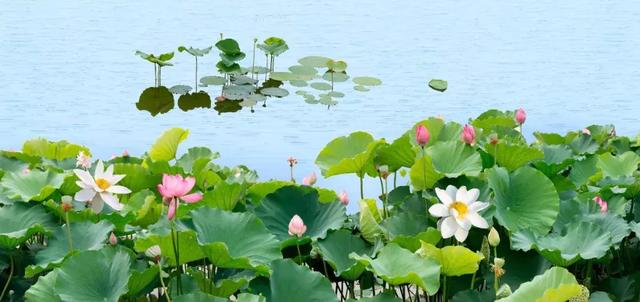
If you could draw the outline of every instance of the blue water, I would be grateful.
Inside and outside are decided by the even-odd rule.
[[[287,156],[299,158],[298,177],[316,168],[312,163],[320,149],[334,137],[365,129],[378,137],[395,138],[420,119],[437,114],[461,122],[489,108],[512,109],[523,106],[530,115],[524,130],[569,131],[594,123],[616,123],[619,133],[630,135],[639,131],[638,116],[640,112],[640,2],[628,1],[355,1],[132,1],[82,1],[1,1],[0,23],[0,149],[19,149],[24,140],[40,136],[52,139],[65,139],[88,146],[100,157],[107,158],[126,149],[133,154],[143,153],[164,129],[177,126],[191,129],[191,134],[184,146],[205,145],[222,153],[221,164],[245,164],[258,170],[262,179],[288,177]],[[213,109],[185,113],[178,110],[153,118],[148,113],[137,111],[134,104],[143,88],[153,85],[152,66],[132,54],[137,50],[156,53],[175,49],[179,45],[202,47],[214,44],[220,32],[237,39],[249,54],[253,37],[261,39],[274,35],[286,39],[291,49],[277,60],[276,66],[288,66],[304,55],[322,55],[348,61],[350,73],[380,77],[385,84],[368,93],[359,93],[346,86],[347,96],[329,111],[323,106],[306,104],[298,95],[269,103],[267,108],[219,116]],[[174,67],[163,69],[163,84],[192,84],[192,57],[177,53]],[[341,189],[346,188],[356,197],[357,180],[348,176],[320,180],[318,185]],[[434,77],[449,81],[449,90],[442,94],[429,89],[425,83]],[[213,75],[216,55],[200,60],[201,75]],[[373,181],[366,186],[370,197],[378,192]]]

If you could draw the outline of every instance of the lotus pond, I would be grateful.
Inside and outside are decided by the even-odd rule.
[[[206,147],[181,148],[190,131],[179,128],[167,129],[143,155],[124,154],[110,159],[94,159],[89,148],[68,141],[27,140],[20,151],[2,151],[0,158],[0,267],[2,271],[2,300],[15,301],[362,301],[634,301],[638,299],[639,231],[639,139],[617,135],[612,125],[594,125],[566,134],[535,132],[535,141],[529,143],[520,132],[526,121],[525,110],[514,111],[488,110],[464,125],[434,117],[419,121],[398,138],[375,138],[367,132],[355,132],[328,142],[314,160],[322,174],[299,178],[259,181],[257,172],[246,166],[227,167],[217,164],[219,154]],[[317,178],[350,175],[355,183],[371,177],[379,182],[379,194],[370,197],[361,192],[338,192],[316,186]],[[346,204],[357,204],[359,212],[347,215]],[[289,159],[289,167],[295,176],[296,158]]]

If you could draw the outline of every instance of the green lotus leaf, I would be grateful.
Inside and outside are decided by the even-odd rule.
[[[326,105],[329,106],[337,105],[338,103],[338,102],[334,100],[329,96],[325,94],[326,95],[320,95],[319,100],[320,104]]]
[[[149,227],[152,231],[152,232],[136,239],[134,247],[136,251],[143,253],[149,248],[155,245],[160,247],[163,258],[167,259],[170,265],[174,266],[177,264],[172,241],[171,232],[165,217],[165,219],[157,223],[161,225],[154,228],[155,225]],[[177,233],[178,233],[179,257],[180,264],[185,264],[194,261],[203,259],[205,256],[197,243],[196,239],[197,235],[194,231],[184,228],[179,227]]]
[[[431,79],[428,84],[431,89],[441,92],[447,91],[445,90],[448,88],[448,84],[447,81],[439,79]]]
[[[195,164],[197,166],[196,162],[204,159],[207,163],[212,160],[219,158],[221,154],[212,151],[208,148],[204,147],[192,147],[187,150],[187,153],[184,154],[176,161],[176,165],[181,167],[187,172],[192,172]]]
[[[535,163],[536,168],[544,173],[548,176],[552,177],[565,169],[571,165],[574,161],[573,156],[573,152],[570,148],[565,145],[543,145],[542,148],[544,155],[544,159]]]
[[[207,93],[203,91],[198,91],[200,92],[188,93],[180,96],[178,100],[178,106],[181,110],[186,111],[192,110],[198,108],[211,108],[211,98]]]
[[[94,224],[88,221],[71,223],[71,241],[74,251],[100,250],[103,247],[114,227],[110,222],[103,220]],[[30,277],[45,270],[58,266],[69,254],[69,244],[66,226],[57,227],[52,237],[48,242],[47,248],[40,251],[35,255],[35,264],[26,268],[25,276]]]
[[[272,263],[273,273],[270,279],[270,298],[266,301],[291,302],[298,302],[302,301],[309,302],[337,302],[338,299],[332,288],[331,283],[319,273],[310,271],[309,268],[298,265],[292,261],[288,260],[277,260]]]
[[[375,243],[379,239],[385,236],[383,228],[379,225],[382,219],[381,216],[380,211],[377,206],[375,200],[371,199],[364,199],[359,201],[360,214],[359,215],[359,228],[363,238],[364,238],[371,243]]]
[[[37,201],[43,201],[57,189],[61,187],[64,181],[64,175],[56,173],[50,170],[43,171],[39,170],[34,170],[28,173],[18,172],[5,174],[0,182],[0,186],[4,187],[9,198],[14,199],[20,199],[24,201],[28,201],[32,200]]]
[[[331,60],[330,58],[319,56],[309,56],[299,59],[298,62],[302,65],[317,68],[321,67],[323,68],[327,67],[327,62]]]
[[[190,86],[186,85],[175,85],[171,87],[170,86],[169,90],[171,93],[180,95],[184,95],[188,93],[194,89]]]
[[[511,129],[517,126],[513,113],[500,111],[495,109],[484,112],[472,121],[472,125],[477,128],[485,130],[490,130],[500,128],[506,128]]]
[[[144,166],[139,164],[125,163],[118,163],[114,165],[114,174],[126,175],[118,184],[130,189],[132,192],[136,192],[141,191],[145,189],[154,189],[158,183],[160,183],[161,179],[160,175],[154,175],[150,172],[148,168]]]
[[[198,241],[202,249],[211,262],[218,267],[256,270],[264,275],[269,273],[268,263],[281,257],[278,241],[257,217],[250,213],[234,213],[212,208],[201,208],[192,212],[194,226],[198,236]]]
[[[341,98],[345,96],[345,94],[344,93],[336,91],[332,91],[326,94],[330,97],[339,98]]]
[[[482,170],[482,161],[479,153],[472,148],[460,141],[448,141],[437,143],[427,149],[427,153],[431,158],[433,168],[438,172],[449,178],[455,178],[461,175],[472,176],[478,176]]]
[[[214,85],[223,85],[226,83],[226,79],[224,77],[218,76],[206,76],[201,78],[200,77],[200,81],[201,85],[205,86]]]
[[[298,79],[298,75],[301,75],[299,74],[295,74],[291,72],[273,72],[269,74],[270,79],[272,79],[280,81],[290,81]]]
[[[184,129],[178,128],[173,128],[166,131],[158,138],[149,151],[149,155],[152,160],[157,161],[169,161],[175,158],[178,146],[183,141],[188,137],[189,131]]]
[[[207,54],[212,50],[212,46],[205,48],[195,48],[191,47],[187,48],[184,46],[179,46],[178,49],[179,52],[185,52],[185,51],[193,56],[197,56],[201,57]]]
[[[341,72],[327,71],[322,76],[322,77],[325,81],[337,83],[346,82],[349,78],[349,74],[348,76],[345,72]]]
[[[526,146],[511,144],[503,142],[499,142],[497,145],[487,148],[490,154],[496,158],[498,165],[506,168],[510,171],[513,171],[535,160],[543,159],[545,155],[542,151],[536,148]]]
[[[571,140],[570,146],[576,154],[593,154],[597,152],[599,148],[599,144],[588,135],[580,135]]]
[[[149,112],[153,117],[160,113],[164,113],[168,112],[174,108],[174,98],[172,93],[167,87],[162,86],[160,87],[150,87],[144,90],[140,96],[138,101],[136,104],[136,108],[139,110],[144,110]]]
[[[431,258],[437,261],[441,267],[441,273],[446,276],[460,276],[475,273],[479,268],[479,263],[482,259],[481,256],[465,247],[461,246],[446,246],[442,248],[438,248],[430,243],[422,242],[421,247],[416,253],[424,257]]]
[[[362,256],[352,253],[351,257],[360,262],[368,266],[366,268],[391,285],[412,284],[424,290],[431,295],[435,294],[438,290],[440,286],[440,266],[437,261],[429,258],[424,258],[398,246],[398,245],[391,243],[382,248],[374,260],[367,256]]]
[[[295,66],[291,66],[288,68],[291,73],[305,75],[311,76],[315,76],[317,74],[317,70],[314,68],[310,66],[300,65],[293,65]]]
[[[276,37],[270,37],[264,40],[264,44],[257,44],[257,47],[266,53],[266,54],[274,56],[278,56],[283,53],[289,49],[288,46],[284,40],[280,38]]]
[[[489,184],[495,195],[494,204],[496,208],[496,217],[500,223],[512,232],[522,229],[528,229],[537,234],[546,234],[555,221],[559,211],[559,197],[553,184],[543,173],[530,167],[524,166],[510,173],[504,168],[494,168],[488,171]]]
[[[345,301],[350,302],[359,302],[357,301],[364,302],[402,302],[402,300],[395,295],[392,291],[388,290],[383,293],[372,297],[364,297],[357,300],[352,299],[348,299]]]
[[[267,96],[280,97],[285,97],[289,95],[289,93],[287,90],[280,88],[272,87],[270,88],[265,88],[260,90],[260,93]]]
[[[263,198],[269,194],[274,192],[278,189],[293,183],[286,181],[272,180],[270,181],[257,183],[253,185],[248,189],[246,197],[252,201],[252,203],[257,204],[261,202]]]
[[[236,205],[240,200],[244,192],[244,188],[241,184],[237,183],[229,183],[225,181],[220,181],[215,186],[214,190],[206,192],[203,197],[202,203],[210,207],[217,208],[224,210],[230,211],[234,209]]]
[[[66,141],[56,141],[58,142],[49,141],[43,138],[39,138],[35,139],[29,140],[23,144],[22,151],[26,155],[42,157],[52,160],[61,161],[70,158],[75,158],[79,153],[81,151],[88,155],[91,155],[88,148],[80,145],[72,144]]]
[[[228,302],[228,299],[218,297],[201,292],[193,292],[195,293],[191,293],[178,296],[171,300],[174,302]]]
[[[432,188],[438,180],[442,179],[445,176],[435,170],[433,166],[432,160],[429,156],[425,156],[416,160],[410,170],[410,175],[411,183],[415,191],[420,191]]]
[[[362,92],[366,92],[371,90],[366,86],[358,85],[357,85],[355,87],[354,85],[354,90]]]
[[[49,234],[56,226],[52,216],[47,213],[43,207],[38,205],[34,206],[29,206],[22,203],[17,203],[10,206],[5,206],[0,208],[0,234],[0,247],[8,249],[12,249],[26,241],[33,235],[37,233]]]
[[[565,235],[554,233],[544,236],[539,236],[528,230],[522,230],[512,235],[512,244],[513,248],[527,251],[532,248],[537,250],[541,254],[548,260],[556,265],[565,267],[574,263],[581,259],[597,259],[603,257],[611,247],[612,243],[611,235],[601,227],[593,223],[585,222],[579,222],[569,226]]]
[[[607,153],[599,155],[598,160],[597,166],[602,172],[604,177],[612,177],[610,178],[625,177],[632,176],[634,172],[638,169],[638,165],[640,162],[640,157],[636,153],[631,151],[628,151],[620,155],[614,156],[610,153]]]
[[[29,164],[25,162],[18,159],[4,156],[0,155],[0,178],[1,178],[3,174],[2,172],[16,172],[14,173],[22,172],[27,168],[29,167]]]
[[[236,76],[232,77],[231,82],[236,85],[248,85],[246,84],[253,85],[254,85],[259,81],[251,77],[244,75],[234,75]]]
[[[243,293],[238,295],[238,299],[237,302],[266,302],[266,298],[262,296],[259,296],[246,293]]]
[[[289,82],[291,86],[298,87],[304,87],[308,86],[307,82],[303,80],[290,80]]]
[[[255,209],[255,214],[263,221],[266,226],[279,240],[283,241],[292,238],[288,233],[288,225],[293,216],[297,215],[301,217],[307,227],[306,233],[303,235],[313,239],[324,238],[329,230],[334,229],[339,229],[342,225],[345,218],[345,207],[341,204],[336,202],[328,203],[323,203],[319,201],[319,193],[314,189],[307,186],[294,186],[293,185],[283,187],[267,195]]]
[[[544,274],[536,276],[533,280],[522,284],[514,293],[506,298],[497,300],[497,302],[563,302],[581,293],[581,288],[572,274],[564,268],[554,267],[547,270]]]
[[[360,177],[364,177],[365,173],[372,175],[376,175],[373,159],[376,150],[382,141],[375,141],[372,136],[365,132],[355,132],[347,136],[340,137],[333,140],[323,148],[323,149],[318,155],[315,162],[320,168],[324,176],[327,177],[335,175],[355,173]]]
[[[553,133],[544,133],[535,131],[533,134],[538,141],[543,144],[548,145],[562,145],[567,143],[566,138],[560,135],[561,134]]]
[[[418,125],[422,125],[426,127],[430,132],[431,138],[429,142],[426,146],[431,146],[439,142],[444,141],[460,141],[460,137],[463,127],[463,126],[457,123],[453,122],[445,123],[443,119],[439,118],[432,117],[430,118],[419,122],[414,125],[411,130],[407,131],[404,135],[409,135],[411,138],[411,142],[417,146],[418,146],[415,140],[416,129]]]
[[[316,89],[316,90],[320,90],[327,91],[332,89],[332,88],[331,84],[326,83],[322,82],[314,82],[310,84],[310,87]]]
[[[326,66],[329,70],[337,73],[345,71],[347,67],[347,63],[344,61],[338,60],[340,61],[329,60]]]
[[[376,155],[375,162],[380,165],[386,165],[389,167],[389,171],[394,172],[403,167],[410,168],[415,164],[416,153],[412,146],[408,135],[403,135],[389,144],[384,144],[380,146]]]
[[[125,296],[128,297],[134,297],[148,293],[153,290],[158,282],[159,271],[157,266],[150,266],[136,269],[134,265],[134,268],[131,273],[127,286],[128,291]]]
[[[598,291],[591,293],[591,294],[589,298],[589,302],[614,302],[614,300],[612,300],[606,292]]]
[[[234,39],[226,38],[228,39],[223,39],[218,41],[215,45],[222,53],[233,54],[240,52],[240,48],[238,43]]]
[[[398,236],[402,235],[409,236],[413,236],[421,232],[426,230],[429,226],[429,222],[425,212],[425,214],[402,212],[385,219],[383,226],[388,233],[392,239]]]
[[[355,235],[345,229],[327,233],[326,238],[318,240],[317,244],[322,256],[325,261],[327,261],[336,272],[336,274],[348,280],[357,280],[365,269],[365,265],[354,260],[349,257],[350,253],[355,253],[359,255],[365,255],[372,256],[374,250],[374,246],[370,245],[359,236]]]
[[[359,77],[354,77],[352,81],[356,84],[358,85],[365,86],[377,86],[382,84],[382,80],[372,77],[361,76]]]
[[[58,275],[55,284],[55,290],[63,301],[109,302],[117,302],[122,295],[127,292],[127,283],[129,279],[131,260],[130,255],[122,249],[109,247],[96,251],[86,251],[69,258],[58,271]]]
[[[39,277],[36,283],[27,290],[24,295],[25,301],[30,302],[37,302],[41,301],[54,302],[62,302],[62,301],[56,292],[54,287],[58,276],[58,271],[52,271],[46,275]]]
[[[569,178],[572,182],[578,186],[588,183],[591,177],[598,172],[597,164],[599,160],[597,156],[588,156],[583,159],[572,164],[570,173]]]

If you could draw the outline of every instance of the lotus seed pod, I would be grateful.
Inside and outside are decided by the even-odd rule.
[[[588,302],[589,300],[590,293],[587,287],[583,285],[581,285],[581,291],[578,295],[573,297],[568,300],[570,302]]]

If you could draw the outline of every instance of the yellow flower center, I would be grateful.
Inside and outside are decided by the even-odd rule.
[[[110,184],[107,180],[102,178],[99,178],[95,180],[96,184],[100,189],[104,190],[108,189],[111,185]]]
[[[456,201],[449,207],[454,209],[457,211],[459,218],[464,219],[466,215],[468,212],[468,207],[466,203],[458,201]]]

